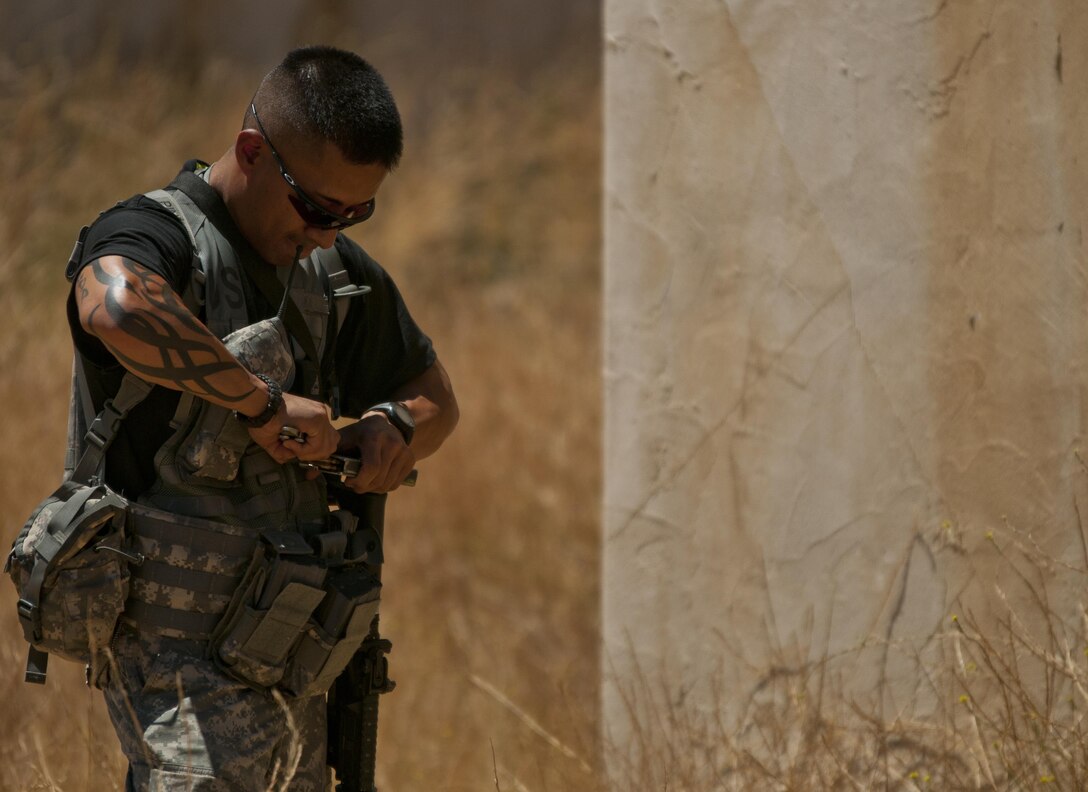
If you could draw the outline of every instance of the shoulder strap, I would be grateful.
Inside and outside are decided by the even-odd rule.
[[[353,284],[343,262],[343,256],[335,243],[330,248],[316,250],[312,256],[323,279],[324,290],[329,297],[330,311],[325,346],[325,353],[321,363],[321,376],[325,390],[329,395],[334,420],[340,417],[340,395],[335,363],[336,341],[345,320],[350,299],[371,292],[371,286]]]
[[[69,472],[67,460],[65,478],[59,491],[70,495],[64,507],[50,519],[48,541],[43,537],[40,553],[44,562],[35,563],[28,587],[19,603],[19,615],[29,646],[25,675],[26,682],[45,684],[49,654],[33,645],[38,638],[37,606],[42,585],[53,558],[71,536],[77,524],[70,520],[98,490],[93,486],[81,486],[101,483],[105,453],[114,440],[123,420],[133,408],[148,396],[154,386],[127,371],[117,393],[94,418],[84,436],[82,455]],[[73,390],[70,420],[78,420],[77,416],[85,417],[93,410],[82,366],[77,352],[73,375]],[[121,502],[114,495],[114,500],[105,497],[100,505],[114,505]],[[69,456],[73,456],[76,449],[69,443]],[[70,433],[77,426],[70,423]]]
[[[101,467],[106,452],[116,436],[122,421],[134,407],[144,400],[152,390],[153,385],[126,371],[116,395],[107,401],[89,427],[84,438],[84,450],[67,480],[82,484],[92,484],[92,478],[100,479]]]
[[[80,354],[75,350],[73,361],[67,435],[68,437],[64,468],[64,481],[69,479],[81,456],[85,445],[84,438],[88,428],[95,418],[95,413]]]
[[[179,189],[189,197],[233,247],[246,274],[272,306],[278,306],[283,298],[284,288],[270,268],[257,260],[250,244],[242,237],[218,195],[203,179],[190,171],[182,171],[169,186]],[[309,359],[316,362],[319,358],[314,341],[299,310],[292,300],[288,299],[284,319],[285,325],[292,337],[296,339]],[[305,392],[309,391],[313,383],[303,383]]]
[[[159,189],[144,194],[149,198],[155,200],[177,218],[181,223],[189,240],[191,248],[192,266],[188,285],[182,298],[188,309],[195,315],[199,315],[205,301],[205,293],[204,289],[205,277],[201,260],[198,254],[198,245],[196,239],[196,232],[187,214],[181,206],[173,193],[165,189]]]
[[[191,224],[174,197],[170,192],[164,189],[159,189],[146,193],[146,196],[160,203],[181,221],[191,244],[194,249],[196,248],[196,240],[194,230]]]
[[[326,278],[326,291],[329,295],[333,309],[330,313],[330,320],[334,325],[332,338],[342,328],[347,312],[350,299],[371,292],[371,287],[364,285],[357,285],[351,282],[350,275],[344,265],[343,256],[335,243],[331,248],[315,250],[312,256],[319,265]]]
[[[120,422],[130,410],[147,397],[153,386],[128,372],[124,375],[117,394],[105,404],[102,411],[96,415],[81,356],[75,349],[73,358],[72,381],[69,406],[68,437],[63,482],[89,483],[91,476],[101,480],[104,455],[120,427]],[[83,226],[66,265],[66,279],[73,280],[80,263],[89,226]],[[192,234],[187,223],[184,224],[192,241]]]

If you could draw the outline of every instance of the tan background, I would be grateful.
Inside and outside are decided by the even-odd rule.
[[[358,237],[392,271],[450,369],[465,406],[461,428],[441,455],[421,467],[424,487],[394,502],[384,617],[398,690],[382,702],[380,789],[601,789],[604,756],[616,789],[796,789],[899,788],[963,788],[992,787],[1024,788],[1059,775],[1065,788],[1084,788],[1074,680],[1084,681],[1085,633],[1066,617],[1079,606],[1085,564],[1076,503],[1083,503],[1082,414],[1085,12],[1071,0],[1025,4],[1006,1],[606,2],[603,37],[597,2],[361,3],[0,3],[0,327],[3,541],[54,482],[60,464],[68,352],[59,267],[79,226],[115,200],[167,181],[186,156],[216,157],[229,143],[255,80],[290,45],[322,39],[364,51],[391,80],[409,127],[405,164],[383,189],[382,213]],[[97,696],[81,687],[78,669],[57,666],[45,690],[21,683],[22,649],[12,607],[0,608],[1,789],[118,790],[123,769]],[[1003,631],[1028,678],[1053,681],[1050,697],[1030,698],[973,625],[1010,623],[1005,592],[1028,628]],[[602,365],[607,409],[603,558],[599,522]],[[600,209],[606,218],[604,353],[600,351]],[[604,41],[605,197],[601,199],[599,53]],[[1043,747],[1013,756],[1009,722]],[[1024,635],[1072,662],[1063,677]],[[985,708],[1013,702],[1005,721]]]
[[[826,0],[803,2],[614,0],[605,4],[605,266],[604,713],[610,735],[634,750],[690,726],[690,712],[740,718],[773,676],[840,658],[841,685],[874,717],[921,716],[937,707],[921,669],[932,666],[956,611],[1007,613],[993,584],[1015,589],[1016,577],[996,550],[1020,541],[1047,557],[1085,566],[1074,496],[1083,493],[1083,470],[1074,453],[1084,436],[1085,335],[1086,63],[1088,12],[1077,2]],[[1077,599],[1056,598],[1054,611],[1075,617]]]
[[[462,399],[462,424],[441,454],[420,464],[421,486],[390,500],[382,626],[395,645],[389,662],[398,689],[382,701],[378,781],[382,791],[494,789],[595,789],[598,737],[600,112],[599,15],[597,3],[445,2],[11,2],[0,0],[0,357],[0,504],[0,541],[5,549],[34,504],[56,485],[62,463],[68,350],[62,269],[79,227],[118,199],[167,183],[187,157],[218,158],[233,138],[256,82],[288,46],[320,40],[353,48],[372,60],[389,80],[406,122],[406,151],[402,165],[382,188],[381,212],[351,234],[393,273],[418,321],[433,338]],[[123,765],[98,695],[83,688],[79,669],[54,660],[46,688],[22,683],[25,649],[15,621],[14,588],[0,580],[0,790],[114,790],[122,788]]]

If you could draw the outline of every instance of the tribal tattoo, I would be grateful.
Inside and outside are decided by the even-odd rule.
[[[89,315],[89,325],[93,328],[101,311],[108,315],[113,325],[130,338],[159,352],[157,364],[138,360],[100,336],[107,349],[128,369],[136,373],[202,397],[209,397],[225,403],[242,402],[257,389],[251,387],[242,394],[225,392],[213,382],[218,374],[236,369],[239,365],[225,350],[218,338],[201,323],[161,278],[131,259],[119,257],[124,271],[111,273],[99,258],[83,270],[76,284],[81,299],[87,299],[90,293],[86,279],[88,268],[96,281],[106,287],[102,304],[95,305]],[[132,293],[143,307],[122,306],[122,299],[126,292]]]

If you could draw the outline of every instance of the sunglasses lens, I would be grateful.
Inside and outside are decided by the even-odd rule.
[[[340,217],[318,209],[305,202],[298,195],[290,194],[288,198],[296,212],[308,225],[326,229],[343,228],[365,221],[373,214],[376,203],[373,199],[362,206],[359,212],[349,218]]]
[[[375,211],[376,203],[375,199],[372,199],[366,203],[357,215],[357,221],[361,222],[371,217]]]
[[[295,195],[291,194],[288,198],[296,212],[307,224],[320,227],[332,226],[337,224],[336,218],[329,214],[313,208],[308,205]]]

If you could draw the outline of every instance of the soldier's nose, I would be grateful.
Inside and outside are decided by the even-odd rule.
[[[312,226],[306,226],[306,237],[317,246],[326,249],[332,246],[338,232],[338,229],[324,229]]]

